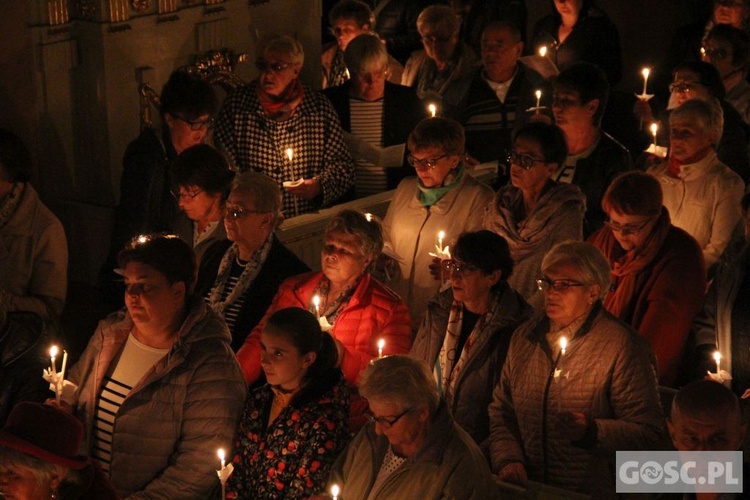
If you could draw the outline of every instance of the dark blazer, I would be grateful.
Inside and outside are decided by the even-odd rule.
[[[231,347],[235,353],[243,344],[246,337],[262,318],[269,307],[280,285],[286,278],[310,271],[310,268],[288,249],[274,236],[271,248],[267,258],[260,272],[245,292],[245,301],[239,312],[235,325],[231,332],[232,336]],[[205,251],[201,260],[195,291],[197,296],[206,297],[214,285],[221,261],[225,253],[232,244],[228,239],[216,242]]]
[[[422,102],[418,97],[414,89],[385,81],[382,140],[384,146],[388,146],[405,143],[410,133],[419,122],[428,115]],[[342,85],[326,89],[322,92],[331,102],[338,115],[343,130],[351,134],[351,120],[349,100],[349,94],[352,83],[348,81]],[[387,169],[388,177],[388,189],[395,189],[403,178],[415,174],[405,161],[402,168],[393,168]]]

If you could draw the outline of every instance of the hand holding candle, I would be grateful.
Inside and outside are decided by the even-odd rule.
[[[732,380],[731,374],[727,371],[721,369],[721,354],[718,350],[713,353],[713,358],[716,364],[716,372],[714,373],[709,370],[707,373],[709,378],[714,381],[720,383],[728,382]]]
[[[226,482],[233,472],[233,464],[231,463],[225,466],[225,453],[224,449],[220,448],[217,453],[220,460],[221,465],[221,469],[217,471],[221,486],[221,496],[222,500],[225,500],[226,496],[225,485],[226,487]]]
[[[51,360],[51,364],[50,368],[43,371],[43,379],[50,383],[50,390],[54,390],[56,402],[59,406],[61,402],[61,397],[65,383],[64,379],[67,363],[67,351],[63,350],[63,357],[62,368],[60,372],[57,372],[56,365],[56,358],[59,351],[57,346],[53,345],[49,351]]]

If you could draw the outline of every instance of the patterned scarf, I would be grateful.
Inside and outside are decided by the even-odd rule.
[[[344,61],[344,52],[337,47],[336,51],[331,63],[330,71],[328,80],[328,87],[332,87],[341,85],[349,79],[347,71],[347,67]]]
[[[215,284],[210,293],[209,300],[210,307],[219,315],[223,317],[224,310],[242,296],[257,276],[262,268],[263,264],[266,260],[272,244],[273,238],[273,232],[267,238],[262,247],[254,254],[249,262],[245,265],[243,270],[234,287],[223,301],[221,299],[228,281],[231,273],[232,264],[238,257],[239,251],[236,243],[231,246],[224,255],[220,264]]]
[[[260,104],[266,116],[276,121],[285,121],[291,118],[295,110],[302,100],[304,96],[304,90],[301,81],[297,78],[291,82],[282,93],[278,96],[273,95],[263,90],[262,85],[258,82],[257,90]]]
[[[437,371],[436,376],[440,383],[440,390],[450,402],[455,389],[455,385],[478,337],[493,315],[497,301],[490,300],[490,307],[486,313],[480,316],[472,331],[464,344],[458,360],[456,360],[456,349],[458,345],[462,329],[464,310],[463,304],[454,300],[450,310],[446,333],[443,344],[438,355],[438,361],[435,365]]]
[[[458,186],[464,174],[464,168],[461,163],[458,168],[449,172],[444,181],[442,186],[431,188],[425,187],[419,179],[417,185],[420,192],[419,195],[419,200],[422,206],[426,207],[430,207],[436,203],[446,194]]]
[[[6,198],[0,202],[0,228],[4,227],[7,224],[14,214],[20,202],[25,187],[25,183],[17,182],[13,186],[10,192]]]
[[[313,303],[313,299],[316,295],[320,297],[324,308],[320,312],[320,316],[324,317],[328,320],[329,324],[334,325],[337,317],[344,310],[355,291],[361,279],[361,275],[353,285],[345,287],[339,295],[332,301],[327,300],[330,289],[331,282],[324,274],[312,294],[308,305],[308,309],[311,313],[316,314],[316,309]]]

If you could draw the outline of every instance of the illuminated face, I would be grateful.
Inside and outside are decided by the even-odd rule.
[[[425,409],[413,408],[409,409],[388,401],[373,398],[368,400],[370,412],[375,420],[375,432],[386,437],[393,448],[397,453],[407,447],[411,447],[422,439],[429,412]],[[383,422],[396,420],[394,424],[390,425]]]
[[[209,128],[210,118],[208,114],[201,115],[198,119],[192,121],[180,116],[176,112],[175,114],[165,113],[164,118],[168,128],[172,144],[178,154],[191,147],[201,143],[206,136]]]
[[[707,411],[698,415],[684,415],[678,410],[673,412],[671,420],[668,420],[668,426],[671,438],[675,447],[679,451],[735,451],[740,450],[744,439],[745,429],[739,418],[732,418],[723,412]]]
[[[342,285],[355,283],[359,277],[363,274],[370,262],[361,252],[359,246],[359,241],[357,236],[348,234],[341,232],[333,232],[328,234],[322,252],[322,269],[324,274],[332,283]]]
[[[388,69],[387,64],[376,68],[368,68],[363,72],[352,73],[352,92],[354,97],[367,101],[374,101],[383,97]]]
[[[748,18],[749,12],[743,0],[720,0],[715,3],[713,14],[717,24],[728,24],[741,29],[745,27]]]
[[[264,56],[256,62],[256,66],[260,73],[259,80],[261,88],[268,93],[274,96],[280,96],[287,88],[298,76],[301,68],[301,64],[295,64],[292,60],[290,55],[286,54],[280,54],[276,52],[267,52]]]
[[[55,488],[50,484],[42,484],[38,481],[33,469],[24,466],[16,465],[8,465],[0,464],[0,497],[5,499],[26,500],[34,500],[48,498],[50,497],[50,492]]]
[[[547,316],[553,324],[562,327],[567,326],[587,312],[598,296],[600,289],[599,285],[588,285],[583,282],[583,278],[579,269],[571,264],[560,264],[547,270],[544,279],[554,282],[562,281],[568,284],[567,288],[563,290],[557,290],[551,285],[545,292],[545,308]]]
[[[505,28],[499,28],[493,27],[485,30],[482,35],[481,44],[481,53],[483,65],[490,79],[495,75],[503,75],[510,74],[514,71],[518,59],[521,55],[523,48],[523,43],[519,41],[515,41],[509,30]]]
[[[177,195],[179,207],[191,221],[217,221],[220,219],[221,193],[217,193],[211,194],[195,185],[179,186]]]
[[[554,0],[555,6],[558,12],[562,16],[567,16],[578,15],[583,5],[583,0]]]
[[[517,161],[510,161],[511,184],[522,191],[539,192],[551,177],[557,168],[557,163],[545,163],[540,144],[530,138],[524,137],[519,137],[514,141],[512,151]],[[530,169],[524,169],[520,164],[523,158],[527,158],[525,162],[532,162]]]
[[[599,103],[598,99],[593,99],[587,103],[583,103],[579,92],[572,90],[561,88],[556,88],[553,97],[552,109],[555,120],[555,124],[564,131],[586,130],[593,125],[593,118],[598,109]]]
[[[608,213],[609,220],[606,225],[611,229],[614,236],[622,248],[626,251],[643,248],[656,223],[657,217],[638,215],[628,215],[612,210]]]
[[[671,96],[670,97],[670,103],[676,107],[688,100],[696,98],[706,100],[710,97],[709,89],[702,84],[700,80],[700,75],[688,70],[680,70],[675,73],[673,81],[670,87]]]
[[[456,301],[473,306],[478,306],[482,307],[488,304],[490,295],[491,287],[499,280],[500,276],[499,271],[488,274],[473,266],[454,258],[450,274],[450,284],[453,292],[453,296]]]
[[[425,52],[428,57],[438,63],[446,63],[452,60],[458,43],[458,33],[451,33],[450,30],[443,27],[437,28],[427,27],[423,27],[420,34]]]
[[[429,188],[442,186],[449,173],[459,165],[460,159],[459,155],[447,155],[441,147],[428,147],[430,148],[420,149],[410,153],[411,158],[410,162],[415,169],[418,176],[424,186]]]
[[[724,79],[734,72],[740,69],[742,65],[737,65],[733,64],[733,49],[731,44],[724,40],[709,38],[704,46],[705,52],[703,60],[712,64]]]
[[[344,18],[334,20],[331,30],[336,39],[338,47],[342,51],[346,50],[348,44],[356,37],[367,32],[371,29],[368,23],[360,27],[354,19],[342,19]]]
[[[183,309],[185,304],[186,287],[184,282],[177,282],[171,285],[165,276],[150,266],[139,262],[128,262],[125,267],[124,274],[126,291],[125,292],[125,305],[135,325],[139,327],[147,327],[151,330],[170,331],[174,321]]]
[[[228,239],[236,243],[241,247],[252,253],[260,249],[265,242],[272,228],[273,214],[268,212],[262,213],[255,210],[255,204],[247,197],[238,192],[233,191],[228,198],[224,211],[224,224]]]
[[[682,161],[694,160],[696,161],[700,159],[695,157],[699,152],[705,150],[712,145],[712,141],[706,132],[694,121],[687,120],[682,117],[683,119],[670,120],[670,155],[676,159]]]
[[[293,390],[300,387],[309,367],[315,359],[315,353],[302,354],[296,346],[291,342],[286,334],[275,331],[271,328],[265,328],[261,334],[261,366],[266,376],[268,383],[275,386],[280,386],[284,389]]]

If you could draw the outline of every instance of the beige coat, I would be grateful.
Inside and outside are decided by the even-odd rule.
[[[444,246],[450,245],[463,232],[481,230],[484,209],[493,197],[492,190],[479,182],[465,172],[458,186],[450,191],[428,209],[421,205],[418,196],[419,191],[416,177],[404,179],[398,187],[383,222],[383,226],[387,247],[400,256],[400,277],[390,284],[393,288],[409,306],[414,330],[418,328],[428,300],[432,299],[439,291],[440,281],[435,279],[430,273],[429,266],[433,258],[428,254],[434,252],[440,230],[445,232]]]

